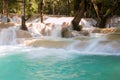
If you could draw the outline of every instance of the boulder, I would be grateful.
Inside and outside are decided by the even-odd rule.
[[[71,26],[70,27],[69,23],[65,22],[63,22],[62,26],[61,24],[62,29],[61,30],[61,34],[63,38],[68,38],[73,37]]]
[[[73,37],[72,33],[69,29],[68,31],[68,28],[62,28],[61,33],[61,34],[63,38],[68,38]]]

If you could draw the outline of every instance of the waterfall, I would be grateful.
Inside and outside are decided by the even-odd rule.
[[[10,18],[10,22],[21,23],[21,18],[17,16],[13,16],[15,17]]]
[[[94,50],[98,47],[96,46],[99,46],[99,41],[101,40],[97,39],[98,40],[94,39],[96,40],[91,40],[85,50],[85,51],[89,52],[90,51],[96,51]]]
[[[46,24],[40,23],[31,23],[31,25],[32,26],[28,27],[29,32],[32,33],[33,37],[47,36],[54,37],[61,37],[61,25],[50,23]]]
[[[61,37],[61,25],[54,25],[56,26],[52,29],[51,34],[52,37]]]
[[[116,16],[111,17],[113,18],[108,19],[106,23],[107,23],[106,26],[107,27],[118,27],[119,29],[120,25],[120,17]]]
[[[46,36],[53,37],[61,37],[61,31],[63,27],[67,28],[68,30],[72,31],[71,21],[73,20],[73,17],[49,17],[43,21],[45,22],[43,23],[41,23],[37,21],[34,21],[34,20],[26,24],[28,24],[28,29],[29,31],[33,36],[34,37]],[[95,20],[90,18],[88,19],[84,18],[86,19],[82,19],[80,23],[80,25],[82,25],[86,31],[87,27],[89,29],[87,30],[91,33],[93,29],[92,25],[93,27],[96,23],[96,21]]]
[[[1,16],[1,22],[4,22],[2,23],[7,22],[7,17],[5,16]]]
[[[76,47],[76,45],[80,44],[80,43],[79,39],[78,41],[74,41],[74,42],[67,46],[67,49],[71,50],[69,49],[75,49]]]
[[[85,28],[90,28],[96,25],[97,23],[97,21],[91,18],[82,18],[79,24],[80,25],[84,26],[82,27]]]
[[[11,28],[7,28],[9,29],[2,29],[0,33],[0,45],[13,45],[17,43],[16,40],[16,34],[15,29]]]

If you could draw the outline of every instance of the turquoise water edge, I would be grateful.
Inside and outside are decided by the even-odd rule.
[[[120,56],[114,55],[92,55],[92,51],[90,55],[84,55],[85,53],[84,54],[73,50],[74,51],[70,51],[62,49],[54,49],[40,48],[36,49],[30,48],[31,49],[20,48],[10,49],[6,48],[1,50],[0,53],[1,53],[0,60],[0,80],[120,80]],[[93,54],[95,54],[94,52]]]

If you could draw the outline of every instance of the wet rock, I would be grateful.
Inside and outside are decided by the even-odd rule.
[[[73,37],[73,35],[71,31],[69,30],[67,29],[69,28],[62,28],[61,33],[62,37],[64,38],[68,38]]]
[[[19,38],[32,38],[31,34],[27,31],[21,30],[16,30],[16,37]]]
[[[51,40],[37,39],[33,39],[29,40],[26,40],[25,43],[26,46],[30,46],[37,47],[41,47],[54,48],[64,48],[69,45],[70,45],[71,42],[67,41],[57,41]]]
[[[120,31],[120,29],[118,28],[104,28],[106,29],[101,29],[101,33],[119,33]]]
[[[73,37],[73,35],[71,27],[69,24],[69,23],[64,22],[61,27],[62,27],[61,32],[62,37],[67,38]]]
[[[105,33],[103,34],[110,33],[120,33],[120,28],[106,28],[102,29],[98,28],[96,28],[91,32],[94,33]]]
[[[89,36],[89,32],[87,30],[83,30],[78,33],[81,34],[84,36]]]
[[[74,30],[70,31],[66,28],[63,28],[62,31],[62,37],[67,38],[69,38],[79,36],[89,36],[89,32],[87,30],[77,31]]]
[[[120,41],[120,34],[115,33],[111,33],[113,34],[110,34],[106,36],[107,40],[112,41]]]
[[[79,31],[78,31],[72,30],[74,31],[71,31],[73,37],[80,36]]]
[[[0,28],[8,28],[12,26],[15,26],[15,23],[0,23]]]
[[[96,28],[91,32],[94,33],[101,33],[101,29],[97,28]]]

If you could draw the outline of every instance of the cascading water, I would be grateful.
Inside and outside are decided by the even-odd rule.
[[[11,28],[7,28],[9,29],[2,29],[0,33],[0,45],[13,45],[17,43],[16,40],[16,34],[15,29]]]
[[[61,28],[62,30],[61,25],[55,25],[53,29],[52,31],[51,29],[51,36],[54,37],[61,37]]]
[[[97,50],[99,47],[98,47],[100,43],[99,42],[104,39],[99,38],[97,39],[95,39],[88,41],[88,44],[86,48],[85,47],[85,51],[89,52],[93,51],[93,52]]]
[[[1,22],[4,22],[2,23],[7,22],[7,17],[5,16],[1,16]]]
[[[0,50],[0,80],[52,80],[120,80],[120,68],[119,70],[120,64],[120,50],[119,41],[120,43],[119,35],[114,35],[110,36],[108,35],[106,36],[93,34],[90,36],[78,36],[74,38],[67,38],[69,39],[64,38],[60,38],[60,31],[63,21],[62,20],[68,20],[64,17],[58,20],[61,20],[60,22],[56,19],[55,23],[52,23],[51,18],[47,21],[51,21],[48,25],[48,23],[43,24],[41,23],[30,23],[28,28],[30,33],[34,35],[32,36],[35,37],[37,34],[37,38],[27,38],[29,40],[31,40],[31,45],[32,47],[28,47],[20,45],[10,46],[1,46],[4,45],[11,45],[16,44],[16,40],[18,36],[16,33],[16,29],[12,28],[2,29],[0,32],[0,45],[1,43]],[[47,38],[49,37],[47,36],[52,36],[52,38]],[[34,44],[38,47],[33,47]],[[42,36],[46,36],[48,37],[40,37]],[[35,40],[33,39],[37,39],[36,43]],[[24,36],[26,35],[25,33]]]
[[[14,17],[10,18],[10,22],[19,23],[21,23],[21,18],[17,16],[12,16]]]
[[[34,36],[38,35],[38,37],[43,36],[57,37],[61,37],[61,25],[53,24],[50,23],[48,26],[46,23],[46,25],[42,23],[32,23],[32,25],[29,29],[29,30],[33,35]]]

